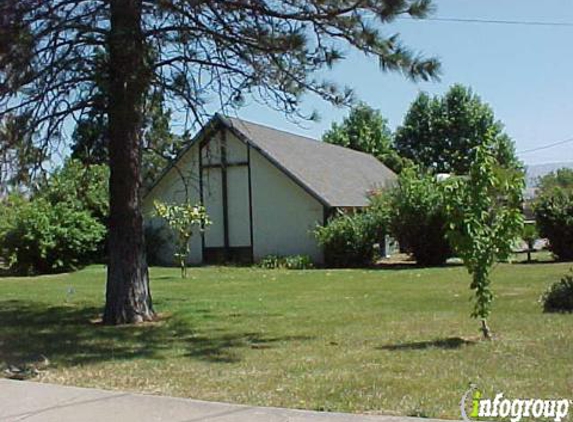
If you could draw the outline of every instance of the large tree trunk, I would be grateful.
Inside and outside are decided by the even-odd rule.
[[[146,50],[141,27],[141,0],[111,0],[111,32],[109,43],[110,77],[109,98],[109,119],[110,141],[109,145],[110,171],[109,263],[107,277],[106,303],[103,321],[107,324],[135,323],[154,319],[154,314],[149,286],[148,270],[146,262],[141,204],[141,132],[143,103],[148,81],[145,56]]]

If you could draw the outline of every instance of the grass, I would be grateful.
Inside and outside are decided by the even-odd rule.
[[[42,381],[81,386],[135,391],[258,405],[338,411],[459,418],[459,402],[470,381],[478,384],[487,398],[502,390],[507,397],[570,397],[573,386],[573,315],[543,314],[537,300],[546,287],[566,273],[571,264],[541,263],[535,264],[500,264],[494,272],[495,308],[490,324],[498,338],[492,342],[478,341],[478,322],[470,319],[469,278],[463,268],[295,271],[216,267],[191,269],[188,280],[180,280],[178,269],[152,268],[151,273],[155,305],[164,317],[162,322],[136,327],[105,327],[92,323],[99,315],[103,303],[105,269],[95,265],[77,273],[29,278],[0,278],[0,364],[31,362],[43,353],[52,363],[40,377]]]

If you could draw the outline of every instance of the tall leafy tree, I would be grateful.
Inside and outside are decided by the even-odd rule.
[[[394,171],[399,172],[403,165],[403,161],[393,147],[393,136],[392,132],[388,126],[388,121],[379,111],[374,109],[366,104],[362,103],[352,108],[348,116],[344,118],[341,124],[333,123],[331,127],[323,136],[323,141],[329,143],[342,146],[373,155]]]
[[[460,85],[453,85],[443,97],[432,97],[422,92],[411,105],[402,125],[396,130],[395,147],[400,154],[425,168],[440,173],[467,174],[474,159],[475,147],[481,144],[488,137],[493,137],[492,149],[496,158],[502,166],[510,168],[519,167],[519,162],[516,156],[513,142],[503,130],[503,125],[496,119],[490,106],[482,101],[471,89]]]
[[[573,192],[573,169],[564,167],[543,176],[539,178],[537,185],[538,189],[538,195],[542,196],[551,194],[556,188],[562,189],[569,192]]]
[[[110,324],[146,321],[154,318],[145,254],[141,208],[141,156],[145,101],[149,92],[155,90],[164,92],[168,100],[186,109],[192,122],[202,122],[208,99],[214,99],[220,108],[240,104],[247,95],[289,114],[303,115],[300,102],[304,93],[311,92],[335,104],[347,104],[352,93],[314,76],[319,71],[335,64],[342,56],[340,49],[350,46],[376,58],[384,70],[399,72],[412,79],[430,79],[438,73],[438,63],[406,48],[395,35],[385,36],[376,25],[387,23],[402,15],[423,19],[431,9],[430,0],[304,0],[300,1],[264,0],[195,1],[191,0],[21,0],[16,2],[3,1],[0,6],[0,117],[7,113],[30,113],[37,142],[43,144],[63,139],[65,123],[81,118],[93,105],[99,72],[98,54],[104,50],[107,82],[106,107],[109,130],[110,202],[109,235],[109,261],[104,322]]]

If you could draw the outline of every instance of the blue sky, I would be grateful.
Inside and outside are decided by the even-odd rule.
[[[440,58],[443,69],[441,82],[421,83],[409,82],[400,76],[382,73],[374,60],[353,52],[328,75],[329,79],[353,87],[359,99],[380,110],[389,121],[392,128],[399,125],[410,103],[421,90],[441,95],[451,84],[460,83],[471,86],[494,109],[497,118],[505,124],[507,133],[515,140],[518,151],[527,150],[573,137],[573,26],[565,27],[525,26],[401,20],[383,29],[391,33],[399,32],[406,44],[426,54]],[[434,0],[438,10],[433,16],[478,19],[573,22],[573,1],[567,0]],[[309,136],[317,138],[335,121],[340,121],[348,110],[338,109],[316,98],[308,97],[304,104],[307,111],[317,110],[321,116],[319,123],[305,122],[297,124],[290,122],[281,114],[251,102],[237,114],[243,118]],[[573,161],[573,142],[520,156],[529,164],[552,162]]]

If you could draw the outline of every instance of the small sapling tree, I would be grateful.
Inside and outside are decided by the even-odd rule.
[[[154,207],[157,215],[164,220],[176,238],[176,246],[174,256],[181,270],[181,277],[186,279],[187,273],[186,260],[190,250],[190,241],[195,227],[199,227],[199,230],[204,230],[211,222],[203,205],[192,205],[188,203],[182,204],[166,204],[155,200]]]
[[[523,229],[521,236],[522,240],[527,244],[527,262],[530,263],[532,262],[532,252],[534,252],[535,243],[539,237],[539,233],[535,224],[524,224]]]
[[[475,291],[475,304],[472,317],[481,319],[481,330],[486,340],[492,337],[487,321],[490,314],[494,295],[491,288],[491,270],[496,261],[508,259],[515,240],[522,233],[523,217],[520,209],[524,184],[523,173],[518,170],[502,168],[487,141],[475,148],[475,155],[467,176],[449,179],[446,183],[446,207],[449,221],[447,235],[456,253],[462,260],[472,278],[471,289]]]

